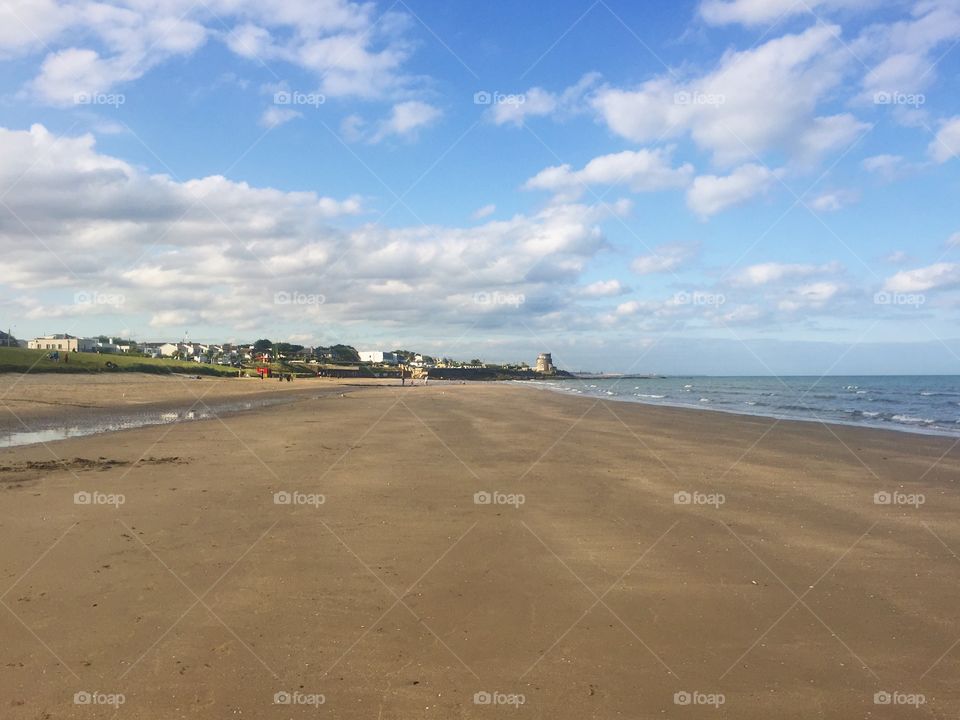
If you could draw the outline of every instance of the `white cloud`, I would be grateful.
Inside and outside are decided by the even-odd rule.
[[[892,292],[915,293],[935,289],[954,287],[960,284],[960,264],[950,263],[937,263],[932,265],[911,270],[899,272],[887,279],[884,286],[885,290]]]
[[[742,203],[758,195],[765,193],[777,180],[778,172],[757,164],[748,164],[740,167],[727,176],[704,175],[696,177],[687,194],[687,205],[695,213],[704,219],[725,209]]]
[[[585,96],[596,85],[600,78],[599,73],[587,73],[576,83],[558,94],[539,87],[533,87],[522,93],[488,93],[492,105],[489,112],[492,120],[496,125],[511,124],[517,126],[522,125],[528,117],[540,117],[550,115],[561,117],[585,111],[587,107]]]
[[[236,54],[242,57],[255,60],[269,54],[273,39],[270,32],[266,29],[250,23],[246,23],[235,27],[228,33],[225,41],[229,49]]]
[[[172,328],[180,329],[198,321],[200,316],[194,312],[193,313],[183,310],[177,310],[173,311],[160,311],[153,313],[149,321],[149,327],[160,330],[168,330]]]
[[[652,253],[635,258],[631,264],[631,270],[635,273],[642,275],[663,272],[671,272],[679,268],[687,261],[695,257],[699,249],[699,245],[695,243],[671,243],[657,246]]]
[[[631,300],[618,304],[615,310],[615,316],[626,317],[632,316],[642,312],[647,313],[655,313],[660,307],[658,303],[646,301]]]
[[[143,15],[131,9],[81,2],[75,9],[73,28],[86,27],[99,38],[101,50],[88,47],[68,47],[48,52],[32,85],[33,94],[40,100],[56,104],[72,104],[79,95],[90,95],[108,92],[118,85],[135,80],[157,65],[174,56],[190,55],[205,42],[208,32],[200,23],[158,10],[151,16]]]
[[[0,129],[0,186],[11,188],[3,200],[27,227],[9,213],[0,213],[0,253],[4,259],[4,283],[31,298],[36,312],[57,312],[57,307],[39,302],[54,290],[117,292],[125,296],[124,323],[163,328],[203,325],[237,331],[251,326],[251,307],[268,306],[271,322],[293,321],[315,327],[372,318],[382,324],[425,322],[454,325],[477,318],[488,324],[504,313],[525,313],[532,321],[553,316],[581,297],[582,277],[592,259],[608,245],[600,224],[630,208],[628,202],[601,206],[553,204],[536,213],[469,227],[422,226],[390,227],[372,223],[342,230],[331,223],[363,211],[359,198],[338,199],[258,187],[216,176],[178,182],[165,175],[151,175],[97,150],[91,135],[58,138],[39,125],[27,132]],[[476,292],[523,294],[527,300],[519,308],[475,303]],[[314,305],[274,305],[277,292],[322,294],[327,302]]]
[[[596,281],[582,288],[581,293],[584,297],[596,298],[609,297],[621,295],[629,291],[629,289],[623,286],[619,280],[615,279],[601,281]]]
[[[557,96],[541,88],[535,87],[522,94],[509,95],[494,103],[490,111],[493,122],[498,125],[509,124],[521,126],[527,117],[549,115],[556,111],[558,104]]]
[[[821,308],[836,296],[843,288],[841,284],[825,281],[821,281],[799,286],[791,291],[786,298],[778,302],[778,307],[782,310],[790,312],[802,309]]]
[[[352,143],[362,141],[366,126],[366,121],[360,116],[356,114],[350,114],[341,121],[340,128],[341,134],[346,141]]]
[[[103,93],[137,79],[156,66],[172,58],[190,55],[212,37],[220,40],[239,57],[261,63],[293,65],[315,74],[320,92],[332,97],[398,98],[406,93],[412,82],[402,69],[412,49],[405,37],[409,22],[404,14],[389,10],[381,15],[374,3],[345,0],[318,0],[311,2],[276,0],[211,0],[207,3],[172,0],[159,3],[122,0],[109,4],[88,0],[8,0],[0,8],[0,56],[19,56],[41,51],[47,53],[30,87],[37,99],[57,104],[69,104],[77,94]]]
[[[855,202],[859,199],[859,195],[853,190],[842,190],[829,191],[821,194],[810,201],[809,206],[813,209],[819,212],[835,212]]]
[[[746,267],[733,278],[734,285],[749,286],[758,286],[778,282],[782,280],[814,275],[839,272],[842,268],[836,263],[830,263],[822,265],[769,262]]]
[[[596,157],[579,170],[574,170],[567,164],[546,168],[525,183],[524,188],[549,190],[564,198],[577,198],[591,185],[608,185],[627,184],[633,192],[644,192],[683,187],[689,184],[694,168],[688,163],[675,167],[671,167],[671,150],[661,148],[652,150],[627,151]]]
[[[943,163],[956,158],[960,157],[960,116],[956,116],[942,123],[934,139],[928,147],[928,153],[932,159],[939,163]]]
[[[707,22],[714,25],[741,24],[749,26],[768,25],[792,16],[821,13],[831,9],[876,4],[862,0],[806,0],[802,2],[795,0],[704,0],[699,6],[699,14]]]
[[[874,101],[878,93],[899,93],[913,95],[919,94],[936,79],[936,68],[942,54],[939,48],[960,39],[960,10],[954,0],[922,0],[912,4],[910,19],[887,23],[877,23],[870,26],[851,44],[851,50],[859,57],[874,61],[874,65],[864,77],[861,99],[867,102]]]
[[[389,137],[409,138],[415,135],[417,131],[434,123],[442,116],[442,110],[424,102],[412,100],[395,104],[388,118],[382,121],[369,141],[376,144]]]
[[[496,204],[488,204],[479,208],[472,213],[471,218],[475,220],[479,220],[484,219],[494,214],[496,210]]]
[[[897,250],[888,254],[884,259],[888,263],[896,265],[904,263],[908,261],[910,257],[906,252]]]
[[[302,113],[286,107],[272,106],[265,110],[260,119],[260,124],[265,127],[272,128],[279,126],[289,121],[298,117],[302,117]]]
[[[858,120],[852,114],[841,114],[831,116],[815,118],[811,124],[801,135],[798,140],[799,160],[801,164],[810,165],[815,165],[823,155],[836,151],[845,151],[861,137],[872,126]]]
[[[840,31],[837,26],[818,25],[798,34],[783,35],[749,50],[726,53],[712,72],[680,82],[671,75],[657,77],[632,90],[607,87],[594,94],[592,105],[612,131],[635,142],[650,142],[687,133],[699,147],[712,153],[716,163],[730,165],[752,159],[772,149],[784,150],[801,159],[811,146],[819,153],[847,139],[860,125],[849,115],[821,118],[816,117],[817,105],[841,83],[844,70],[853,60],[837,39]]]
[[[0,57],[7,55],[14,56],[37,48],[57,37],[75,18],[76,10],[70,6],[62,7],[54,0],[5,0],[0,6]]]
[[[888,154],[881,154],[867,158],[861,163],[865,170],[879,175],[889,181],[897,177],[902,171],[905,165],[903,156]]]
[[[735,306],[730,310],[720,315],[720,319],[724,325],[729,325],[750,324],[756,322],[764,317],[764,313],[759,305],[746,303],[748,304],[739,304]]]

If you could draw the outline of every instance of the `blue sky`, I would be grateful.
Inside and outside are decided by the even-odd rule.
[[[3,246],[0,321],[21,338],[51,332],[120,334],[140,339],[244,340],[264,336],[309,344],[347,342],[365,348],[407,347],[450,356],[529,361],[544,349],[570,369],[721,373],[956,372],[960,359],[956,325],[960,295],[960,159],[960,6],[952,0],[709,0],[673,3],[557,2],[545,13],[536,3],[472,3],[239,0],[100,3],[30,0],[0,6],[0,176],[0,242]]]

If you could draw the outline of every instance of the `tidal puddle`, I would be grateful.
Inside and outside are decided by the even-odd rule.
[[[10,448],[33,444],[51,442],[103,433],[149,426],[179,423],[210,419],[229,413],[266,407],[293,402],[301,397],[268,398],[218,403],[206,403],[200,409],[189,406],[179,409],[166,407],[162,410],[151,412],[141,410],[130,412],[111,410],[89,417],[58,423],[48,418],[34,421],[25,420],[30,427],[15,431],[0,431],[0,448]]]

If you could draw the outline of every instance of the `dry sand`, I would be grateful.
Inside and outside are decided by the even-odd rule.
[[[422,387],[345,387],[344,392],[313,393],[286,405],[199,422],[151,427],[0,452],[0,718],[520,718],[942,718],[960,715],[960,556],[960,452],[950,439],[574,398],[512,386],[477,384]],[[162,379],[125,376],[120,380],[27,378],[0,390],[18,398],[111,406],[134,394],[141,402],[181,402],[220,382],[216,393],[256,392],[257,381],[202,381],[174,389]],[[921,506],[874,504],[879,491],[924,495]],[[123,694],[121,707],[74,704],[74,694]],[[692,492],[723,495],[720,506],[675,503],[675,492]],[[482,491],[524,496],[522,505],[474,503]],[[122,505],[75,504],[76,492],[100,493]],[[300,493],[317,504],[275,504],[276,492]],[[523,705],[474,703],[474,695],[485,692]],[[920,705],[874,703],[877,692],[901,693],[894,702],[925,701]],[[40,418],[43,403],[20,402],[18,411]],[[324,704],[275,704],[276,692],[304,701]],[[676,704],[675,693],[698,693],[693,705]]]

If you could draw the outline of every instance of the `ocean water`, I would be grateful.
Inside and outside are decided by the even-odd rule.
[[[914,432],[960,436],[960,376],[813,376],[809,377],[705,377],[558,379],[523,383],[560,392],[613,400],[695,408],[788,419],[848,424]]]

